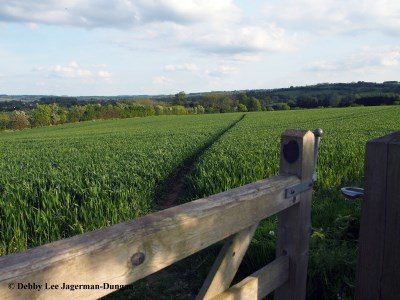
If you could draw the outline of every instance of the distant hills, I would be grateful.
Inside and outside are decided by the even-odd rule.
[[[384,99],[381,104],[385,104],[385,99],[389,98],[395,101],[400,100],[400,81],[387,81],[380,83],[358,81],[350,83],[320,83],[315,85],[303,86],[291,86],[287,88],[267,89],[257,89],[226,91],[220,91],[191,93],[185,94],[186,105],[191,106],[201,103],[203,99],[212,95],[222,95],[227,96],[234,101],[243,97],[259,99],[265,105],[270,105],[278,103],[287,103],[292,106],[304,107],[329,106],[347,106],[359,99],[369,98],[367,103],[357,103],[363,105],[376,105],[374,98]],[[56,103],[63,106],[94,104],[116,104],[122,101],[132,101],[140,99],[149,99],[157,102],[172,103],[176,100],[176,95],[129,95],[107,96],[79,96],[75,97],[47,95],[14,95],[0,94],[0,110],[7,111],[18,109],[29,109],[33,108],[38,104],[47,104]]]

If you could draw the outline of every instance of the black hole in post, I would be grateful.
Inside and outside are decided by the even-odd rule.
[[[283,148],[283,153],[284,157],[288,163],[292,163],[296,162],[299,156],[299,146],[297,142],[293,140],[291,140],[291,141],[284,145]]]

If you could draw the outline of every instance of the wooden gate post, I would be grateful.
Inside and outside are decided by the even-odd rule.
[[[359,249],[357,271],[356,299],[390,299],[400,299],[400,131],[387,136],[368,141],[366,145],[365,170],[365,192],[362,207],[359,242]]]
[[[305,299],[306,292],[307,270],[308,262],[309,240],[311,229],[311,207],[312,189],[309,190],[293,197],[286,199],[297,203],[291,207],[281,212],[278,216],[278,235],[276,255],[278,257],[287,255],[289,258],[289,277],[288,281],[275,291],[275,299]],[[314,165],[314,135],[311,131],[291,130],[286,130],[281,137],[281,148],[280,175],[296,175],[300,178],[302,182],[312,182],[312,178]]]

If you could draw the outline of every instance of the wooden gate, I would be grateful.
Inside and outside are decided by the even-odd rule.
[[[225,243],[199,293],[198,299],[260,299],[275,290],[275,299],[305,299],[310,229],[310,222],[314,164],[314,135],[311,131],[288,130],[282,134],[281,143],[280,175],[148,215],[136,219],[41,246],[19,253],[0,257],[0,299],[24,298],[47,299],[98,298],[114,291],[106,288],[104,284],[121,286],[130,284],[170,265],[219,241],[225,239]],[[231,287],[231,282],[244,256],[259,222],[278,213],[278,236],[275,260],[237,284]],[[64,284],[73,284],[75,290],[66,289]]]

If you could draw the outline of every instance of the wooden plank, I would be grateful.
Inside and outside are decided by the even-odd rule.
[[[212,300],[233,299],[231,300],[246,299],[262,299],[288,280],[289,266],[289,258],[286,256],[281,256],[266,266],[259,270],[224,292],[212,298]]]
[[[356,299],[381,299],[381,284],[383,267],[385,240],[385,226],[387,215],[387,204],[388,180],[389,182],[388,173],[389,160],[388,156],[389,148],[389,143],[396,138],[396,134],[392,134],[384,137],[368,141],[366,145],[365,168],[365,192],[362,207],[359,242],[359,249],[357,271]],[[399,184],[398,180],[395,185]]]
[[[21,253],[0,257],[0,299],[30,298],[41,299],[69,299],[73,297],[89,299],[98,298],[113,291],[108,289],[77,289],[73,293],[68,290],[42,290],[38,292],[33,290],[9,289],[8,284],[13,283],[60,284],[64,283],[90,285],[107,283],[111,284],[126,285],[155,272],[204,248],[287,208],[297,203],[284,199],[284,191],[286,187],[299,183],[297,176],[277,176],[271,178],[158,212],[133,220],[28,250]],[[143,262],[136,266],[132,264],[131,257],[136,264],[144,258]]]
[[[227,239],[224,244],[206,279],[201,289],[200,290],[196,299],[209,299],[221,293],[230,287],[230,285],[241,263],[258,225],[258,223],[237,233]]]
[[[384,239],[385,243],[384,248],[381,284],[381,299],[400,299],[400,132],[388,144],[388,156],[386,204],[386,219]]]
[[[305,299],[306,293],[307,270],[308,264],[309,238],[311,230],[311,209],[312,189],[311,189],[293,198],[294,202],[300,200],[297,204],[286,210],[281,212],[278,216],[278,235],[276,255],[278,257],[287,255],[289,258],[289,280],[275,291],[275,299]],[[286,175],[290,174],[299,176],[302,181],[311,180],[314,167],[314,134],[309,131],[286,130],[282,135],[281,140],[281,160],[280,171],[281,175]],[[285,151],[287,146],[296,143],[299,152],[297,160],[293,161],[293,153],[286,157]]]

